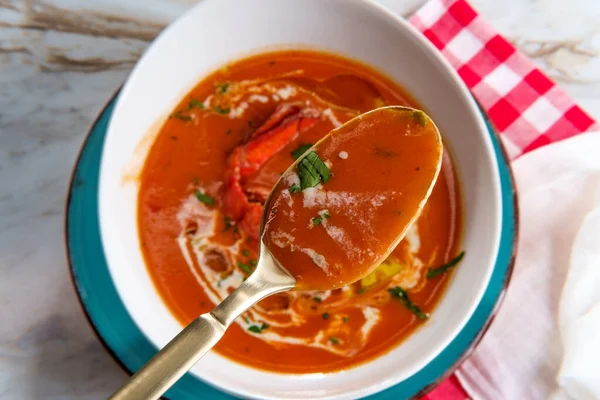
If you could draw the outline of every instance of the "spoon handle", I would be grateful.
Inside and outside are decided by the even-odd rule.
[[[157,399],[210,350],[221,338],[226,329],[210,312],[197,318],[188,325],[131,378],[128,382],[109,398],[116,400],[151,399]]]
[[[266,296],[279,292],[291,289],[295,284],[295,279],[281,269],[265,246],[261,246],[261,254],[258,265],[250,277],[227,297],[211,312],[201,315],[193,321],[176,336],[145,365],[131,377],[129,381],[108,399],[113,400],[128,400],[157,399],[191,368],[195,364],[221,339],[229,325],[246,310]]]

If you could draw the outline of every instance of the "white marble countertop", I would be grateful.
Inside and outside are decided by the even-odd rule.
[[[63,230],[65,201],[70,174],[79,149],[90,126],[108,99],[122,83],[142,51],[162,28],[193,4],[194,0],[0,0],[0,399],[103,399],[127,377],[105,351],[86,322],[71,284],[65,257]],[[558,82],[597,120],[600,116],[600,0],[471,0],[472,4],[495,26]],[[425,0],[378,0],[408,15]]]

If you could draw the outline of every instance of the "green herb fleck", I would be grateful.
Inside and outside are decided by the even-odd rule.
[[[195,186],[197,186],[199,183],[199,181],[197,177],[194,177],[192,180],[192,184]]]
[[[419,110],[412,112],[412,116],[415,121],[419,126],[424,127],[425,127],[427,122],[427,118],[424,112],[420,110]]]
[[[242,251],[242,255],[246,257],[249,257],[250,253],[247,249],[243,249]]]
[[[325,320],[329,319],[329,314],[326,312],[322,314],[322,318]]]
[[[291,155],[294,160],[296,160],[299,158],[308,150],[313,146],[313,144],[307,143],[308,144],[303,144],[291,152]]]
[[[250,274],[252,273],[252,269],[250,265],[244,263],[238,262],[237,264],[240,269],[241,269],[248,274]]]
[[[249,263],[252,267],[256,267],[258,263],[258,261],[254,259],[251,259],[249,262]]]
[[[230,109],[228,108],[223,108],[220,106],[215,106],[214,108],[214,112],[218,114],[224,115],[229,113],[230,111]]]
[[[217,90],[220,95],[225,94],[230,86],[230,83],[226,82],[225,83],[218,85],[217,86]]]
[[[317,217],[312,218],[311,221],[313,224],[313,226],[317,226],[321,224],[323,221],[323,219],[329,219],[330,217],[330,216],[327,211],[327,210],[324,211],[319,213],[319,216]]]
[[[191,99],[187,107],[187,109],[188,111],[194,108],[205,109],[204,103],[196,99]]]
[[[289,188],[289,192],[293,194],[298,193],[302,191],[300,187],[295,183]]]
[[[248,325],[250,321],[249,320],[246,316],[243,316],[244,321],[245,321]]]
[[[329,341],[332,343],[336,345],[337,345],[341,342],[340,341],[337,337],[331,337],[330,336]]]
[[[345,323],[349,322],[350,318],[348,317],[344,317],[343,320],[344,324]]]
[[[215,204],[215,200],[211,197],[203,193],[201,193],[203,192],[199,190],[195,192],[195,197],[201,202],[211,206]]]
[[[318,303],[321,303],[322,301],[323,300],[319,297],[313,297],[313,300]]]
[[[171,115],[171,117],[179,119],[183,121],[187,122],[191,121],[192,118],[190,116],[186,115],[185,116],[181,110],[178,110],[178,111]]]
[[[234,224],[233,224],[231,220],[228,216],[224,216],[223,221],[224,219],[224,227],[225,225],[223,232],[227,231],[232,228]]]
[[[300,185],[302,190],[318,185],[321,181],[325,183],[330,179],[331,173],[325,164],[314,151],[304,156],[298,164],[297,168],[300,179]]]
[[[269,325],[263,323],[259,326],[260,325],[250,325],[252,326],[248,327],[248,331],[259,334],[263,332],[262,331],[270,327],[269,326]]]
[[[401,300],[408,309],[412,312],[421,320],[428,320],[428,314],[424,312],[416,305],[410,300],[407,294],[404,290],[399,287],[389,288],[388,291],[392,296],[397,298]]]
[[[429,268],[426,277],[428,278],[426,279],[431,279],[440,275],[446,272],[452,268],[456,265],[461,261],[465,254],[465,252],[463,251],[449,262],[439,267],[435,268]]]

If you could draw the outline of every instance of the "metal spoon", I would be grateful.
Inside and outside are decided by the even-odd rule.
[[[195,364],[218,342],[235,319],[252,306],[267,296],[294,288],[296,281],[275,258],[261,239],[259,246],[259,259],[255,270],[243,283],[210,312],[200,316],[188,325],[129,380],[126,384],[109,398],[119,400],[157,399]],[[394,111],[415,113],[419,111],[408,107],[392,106],[387,108]],[[431,188],[421,202],[419,208],[415,211],[411,223],[416,219],[429,195]],[[441,140],[438,130],[429,118],[421,114],[432,124],[437,135],[436,140],[441,150]],[[266,206],[261,223],[261,236],[263,233],[268,211]],[[369,118],[372,111],[355,118]],[[437,172],[441,163],[441,151],[440,151]],[[389,253],[395,247],[390,242]],[[402,234],[398,235],[396,243],[400,241]],[[353,119],[344,124],[341,128],[355,120]],[[294,168],[301,158],[289,168]],[[265,204],[270,204],[269,198]]]

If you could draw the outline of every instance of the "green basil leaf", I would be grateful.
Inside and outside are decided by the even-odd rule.
[[[298,148],[291,152],[292,157],[295,161],[296,160],[299,158],[308,150],[314,145],[312,144],[303,144],[298,147]]]
[[[195,192],[195,197],[201,202],[211,206],[215,204],[215,200],[211,197],[203,193],[199,190]]]
[[[440,275],[446,272],[452,268],[456,265],[461,261],[465,254],[464,250],[462,252],[450,261],[447,263],[439,267],[435,268],[429,268],[426,275],[427,279],[431,279]]]
[[[309,153],[301,159],[297,166],[298,173],[300,178],[300,185],[302,190],[318,185],[321,181],[325,183],[330,179],[331,173],[325,164],[314,151]]]
[[[421,320],[427,320],[429,316],[410,300],[407,294],[404,290],[399,287],[389,288],[388,291],[392,296],[397,298],[401,300],[408,309],[412,312]]]

